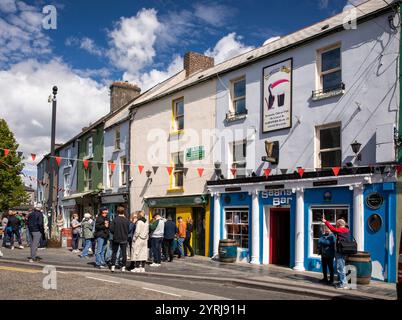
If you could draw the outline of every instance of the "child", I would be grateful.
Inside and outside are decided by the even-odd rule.
[[[327,226],[325,226],[324,233],[319,239],[318,244],[318,251],[321,256],[322,266],[323,278],[320,282],[331,284],[334,282],[334,267],[335,247],[336,239],[334,235]],[[327,273],[327,267],[330,272],[330,279],[328,282]]]

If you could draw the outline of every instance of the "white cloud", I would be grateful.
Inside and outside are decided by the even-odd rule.
[[[74,37],[68,37],[64,43],[68,46],[76,46],[84,50],[93,55],[98,56],[102,56],[104,51],[98,46],[96,44],[93,39],[91,39],[87,37],[80,38]]]
[[[227,20],[233,13],[233,9],[227,6],[218,4],[203,4],[199,3],[194,5],[194,15],[200,19],[212,25],[217,26],[223,26]]]
[[[0,3],[0,11],[4,12],[5,13],[12,13],[16,12],[17,8],[15,1],[16,0],[1,0]]]
[[[58,59],[54,59],[46,63],[38,62],[35,58],[12,65],[9,69],[0,71],[0,117],[5,119],[14,133],[22,151],[28,154],[35,153],[41,155],[50,151],[51,105],[48,100],[53,85],[57,85],[59,89],[57,97],[57,135],[56,142],[65,142],[70,139],[91,122],[95,121],[108,112],[109,100],[107,87],[89,78],[80,77],[68,66]]]
[[[242,37],[237,35],[233,32],[225,36],[218,41],[213,49],[208,49],[204,54],[215,58],[215,64],[217,64],[236,56],[243,53],[255,49],[251,46],[247,46],[241,42]]]

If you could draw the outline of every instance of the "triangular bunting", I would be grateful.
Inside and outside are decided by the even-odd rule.
[[[154,175],[155,175],[159,167],[158,166],[154,166],[152,167],[153,171]]]
[[[335,176],[338,176],[339,173],[341,168],[339,167],[333,167],[332,170]]]
[[[144,168],[144,166],[142,165],[138,165],[138,169],[140,174],[141,174]]]
[[[113,174],[116,166],[116,164],[112,162],[109,162],[109,168],[112,174]]]
[[[186,176],[189,169],[185,167],[182,168],[184,175],[185,176]]]
[[[173,167],[169,166],[171,167],[167,167],[168,174],[171,175],[173,171]]]
[[[36,154],[31,153],[31,157],[34,162],[36,158]]]
[[[235,168],[231,168],[231,172],[234,177],[236,177],[237,171],[237,169]]]
[[[89,164],[89,160],[83,160],[83,165],[85,169],[88,169]]]
[[[298,167],[298,172],[301,178],[302,178],[304,173],[304,169],[302,167]]]
[[[271,168],[267,168],[265,169],[264,170],[264,174],[266,177],[267,179],[271,171]]]
[[[197,168],[197,170],[199,177],[201,177],[204,171],[204,168]]]
[[[9,154],[10,150],[8,149],[4,149],[4,155],[6,158]]]
[[[287,173],[288,169],[282,168],[284,169],[280,169],[281,173],[282,175],[283,173],[283,175]]]
[[[56,156],[55,159],[57,163],[57,164],[59,167],[62,159],[60,156]]]

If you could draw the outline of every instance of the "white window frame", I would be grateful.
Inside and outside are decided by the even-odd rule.
[[[248,207],[242,207],[233,206],[229,207],[224,207],[224,238],[231,239],[233,238],[229,238],[228,229],[226,220],[226,216],[227,212],[236,212],[243,213],[247,213],[247,223],[241,223],[241,219],[239,220],[240,222],[238,223],[232,223],[232,224],[241,226],[246,225],[248,226],[247,238],[248,240],[248,247],[244,248],[239,245],[238,246],[240,249],[245,250],[249,250],[251,241],[250,238],[250,232],[249,234],[250,228],[250,211]],[[240,238],[241,240],[243,234],[241,232],[240,234]]]
[[[317,79],[316,86],[317,90],[323,90],[323,76],[332,73],[336,72],[341,71],[341,82],[342,80],[342,54],[341,43],[339,42],[328,46],[324,47],[317,50],[317,62],[316,67]],[[340,48],[340,66],[326,71],[322,72],[322,54],[332,50]]]
[[[185,125],[184,118],[185,114],[184,103],[184,97],[179,97],[181,98],[174,99],[172,103],[173,105],[173,131],[180,131],[184,130]],[[178,102],[182,102],[183,104],[183,114],[179,116],[177,116],[176,106]],[[183,118],[183,128],[178,128],[178,118]]]
[[[120,171],[119,175],[120,179],[119,178],[120,186],[122,186],[123,187],[127,185],[127,172],[126,168],[127,160],[126,156],[122,156],[121,158],[120,156]],[[125,161],[122,161],[123,160]]]
[[[313,253],[313,238],[314,240],[313,233],[313,225],[323,225],[323,223],[313,223],[312,219],[313,217],[313,209],[347,209],[348,211],[348,220],[346,221],[350,228],[350,205],[344,204],[335,204],[333,205],[311,205],[309,209],[309,249],[308,254],[310,258],[320,258],[320,256],[316,254]],[[330,224],[334,225],[333,223]]]
[[[92,176],[92,170],[90,166],[84,171],[84,176],[85,188],[84,186],[85,191],[87,191],[91,190]],[[90,174],[90,179],[89,176],[89,172]]]
[[[166,219],[166,208],[154,208],[152,212],[152,215],[155,216],[155,214],[158,214],[156,213],[160,214],[161,217],[165,219]]]
[[[247,96],[246,89],[246,77],[244,76],[242,76],[235,79],[231,80],[231,88],[230,92],[231,96],[231,102],[230,107],[229,109],[232,113],[237,114],[235,105],[236,101],[245,99],[244,100],[245,104],[246,107],[246,94]],[[245,84],[245,96],[235,97],[235,93],[234,88],[236,83],[242,81],[244,80]]]
[[[64,198],[70,195],[70,186],[71,180],[70,182],[71,174],[69,173],[65,173],[63,177]]]
[[[86,139],[86,154],[87,158],[93,158],[93,137],[91,136]],[[90,145],[90,149],[89,147]]]
[[[117,127],[115,130],[115,142],[114,147],[116,151],[122,150],[121,149],[121,136],[120,127]]]
[[[173,152],[171,155],[171,160],[173,165],[172,180],[172,188],[175,189],[180,189],[184,188],[184,169],[183,171],[184,163],[184,153],[183,151],[179,151],[177,152]],[[178,158],[179,158],[179,154],[182,154],[182,163],[183,167],[177,167],[176,169],[176,164],[174,161],[175,155],[178,154]],[[182,176],[182,182],[183,182],[181,186],[178,186],[177,183],[176,174],[181,174]]]
[[[243,161],[236,161],[236,163],[234,159],[235,157],[234,146],[237,145],[245,145],[246,154],[244,155],[244,165],[245,163],[244,170],[244,177],[247,177],[247,147],[248,143],[247,139],[243,139],[243,140],[234,141],[230,143],[229,144],[229,151],[230,157],[229,168],[228,176],[230,176],[234,179],[234,176],[231,170],[233,167],[234,169],[233,164],[235,164],[236,166],[237,171],[236,172],[236,176],[238,177],[239,170],[237,167],[237,164],[243,163]],[[243,168],[240,169],[243,170]]]
[[[67,165],[66,163],[65,167],[72,167],[71,162],[71,147],[70,147],[66,149]]]
[[[318,168],[322,168],[321,161],[321,152],[341,151],[341,161],[340,166],[342,163],[342,124],[339,122],[335,122],[337,123],[333,123],[321,125],[315,127],[315,167]],[[339,127],[340,131],[340,145],[339,147],[324,149],[320,150],[320,131],[324,129],[327,129],[336,128]]]
[[[107,187],[108,189],[112,189],[114,187],[113,182],[113,172],[112,172],[110,164],[115,162],[111,161],[113,160],[109,160],[107,164]]]

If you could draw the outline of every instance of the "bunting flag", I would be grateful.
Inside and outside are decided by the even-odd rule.
[[[173,171],[173,167],[169,166],[170,167],[167,167],[168,174],[171,175]]]
[[[57,163],[57,164],[59,167],[62,159],[60,156],[56,156],[55,159]]]
[[[204,168],[197,168],[197,170],[199,177],[201,177],[204,171]]]
[[[280,169],[281,173],[282,174],[286,174],[288,170],[289,169],[282,168],[284,169]]]
[[[89,164],[89,160],[83,160],[83,165],[85,169],[88,169]]]
[[[399,176],[401,171],[402,171],[402,165],[397,165],[396,168],[397,176]]]
[[[140,174],[142,174],[142,172],[144,168],[144,166],[142,165],[138,165],[138,169]]]
[[[109,168],[112,174],[113,174],[116,166],[116,164],[112,162],[109,162]]]
[[[302,167],[298,167],[298,172],[301,178],[302,178],[304,173],[304,169]]]
[[[234,177],[236,177],[237,173],[237,169],[235,168],[231,168],[231,172]]]
[[[270,175],[271,169],[272,168],[266,168],[265,170],[264,168],[264,173],[266,177],[267,179],[269,175]]]
[[[9,149],[4,149],[4,156],[7,157],[10,151]]]
[[[152,167],[153,171],[154,175],[155,175],[159,167],[158,166],[154,166]]]
[[[339,167],[333,167],[332,170],[335,176],[338,176],[339,173],[341,168]]]
[[[34,162],[36,158],[36,154],[31,153],[31,157]]]

